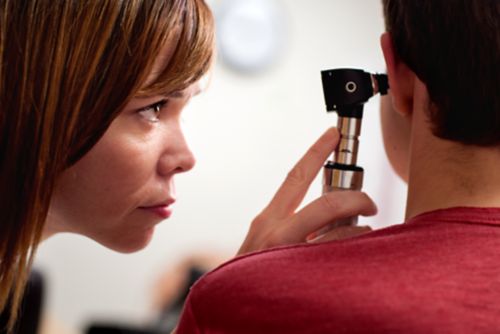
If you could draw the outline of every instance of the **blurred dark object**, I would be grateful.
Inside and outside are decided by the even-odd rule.
[[[87,330],[86,334],[160,334],[169,333],[175,329],[183,309],[184,303],[191,287],[207,270],[197,266],[190,266],[182,287],[177,295],[163,310],[160,314],[157,321],[149,326],[142,328],[123,325],[125,324],[99,323],[92,324]]]
[[[11,333],[20,334],[32,334],[37,333],[40,328],[44,294],[44,282],[43,277],[40,272],[33,270],[30,275],[23,298],[21,303],[21,307],[19,311],[18,319],[13,332]],[[8,306],[5,311],[0,314],[0,334],[7,334],[6,328],[10,314]]]
[[[189,273],[185,282],[184,288],[180,290],[179,296],[175,299],[168,305],[162,311],[156,326],[161,331],[169,333],[176,327],[181,315],[185,301],[189,293],[191,286],[200,278],[205,274],[206,270],[196,266],[194,266],[189,268]]]
[[[97,324],[92,326],[87,330],[87,334],[160,334],[160,332],[155,330],[151,330],[139,329],[138,328],[134,329],[131,327],[116,326],[116,325]]]

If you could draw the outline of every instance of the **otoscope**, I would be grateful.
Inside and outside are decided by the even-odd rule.
[[[362,190],[364,169],[356,164],[359,146],[359,138],[361,129],[364,105],[370,98],[378,93],[385,96],[389,88],[387,74],[373,74],[357,69],[342,68],[336,69],[321,71],[323,88],[327,112],[337,112],[338,117],[337,127],[340,134],[340,140],[333,156],[333,160],[327,162],[324,168],[323,193],[342,190]],[[332,227],[357,225],[358,216],[348,218],[335,221]]]

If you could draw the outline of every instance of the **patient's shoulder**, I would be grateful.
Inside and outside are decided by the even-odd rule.
[[[454,221],[440,224],[406,224],[377,231],[356,238],[313,245],[297,245],[268,250],[239,257],[222,265],[202,278],[193,288],[188,301],[193,317],[201,328],[225,328],[220,333],[241,332],[242,325],[255,330],[247,333],[264,333],[261,328],[268,328],[270,333],[275,329],[289,333],[325,333],[340,328],[356,330],[379,329],[383,331],[397,329],[403,332],[417,328],[423,332],[438,325],[453,329],[471,328],[480,319],[490,327],[500,325],[497,315],[500,310],[500,252],[500,227],[486,224],[458,224]],[[458,319],[462,321],[445,323],[447,319]],[[490,305],[488,312],[480,305]]]
[[[338,284],[346,280],[350,282],[363,281],[369,276],[373,281],[390,273],[399,273],[396,277],[417,275],[421,277],[421,272],[440,272],[447,275],[462,275],[460,268],[468,264],[480,267],[490,261],[500,261],[500,229],[499,225],[459,223],[451,221],[438,222],[425,220],[418,223],[396,225],[360,236],[344,240],[328,242],[320,244],[301,244],[267,250],[238,257],[220,266],[200,280],[197,289],[204,289],[210,285],[210,292],[219,290],[225,293],[229,289],[238,285],[247,290],[255,289],[263,293],[273,290],[282,291],[283,287],[300,282],[303,289],[315,289],[319,285]],[[394,277],[386,277],[389,284],[394,283]]]

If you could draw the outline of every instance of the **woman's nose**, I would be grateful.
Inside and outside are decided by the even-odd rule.
[[[179,131],[176,135],[167,139],[168,143],[165,150],[162,153],[158,162],[158,173],[164,177],[173,173],[179,173],[186,172],[192,169],[196,162],[195,158],[187,143],[183,134]]]

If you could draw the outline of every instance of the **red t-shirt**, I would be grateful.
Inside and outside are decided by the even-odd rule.
[[[458,333],[500,333],[500,208],[452,208],[422,214],[403,224],[375,231],[362,236],[344,240],[312,245],[297,245],[259,252],[234,259],[206,275],[191,289],[178,329],[178,334],[191,333]]]

